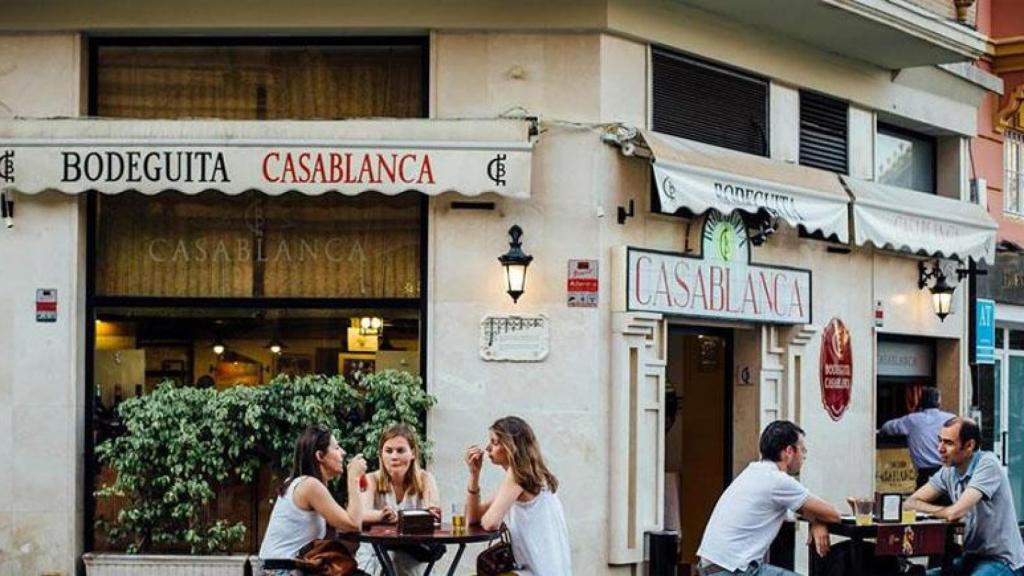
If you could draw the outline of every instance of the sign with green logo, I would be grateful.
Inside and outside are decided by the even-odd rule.
[[[769,323],[800,324],[811,322],[811,271],[803,269],[759,265],[750,263],[751,248],[746,225],[737,211],[726,216],[711,210],[705,219],[702,231],[702,257],[627,247],[627,310],[644,311],[674,315],[729,320],[746,320]]]

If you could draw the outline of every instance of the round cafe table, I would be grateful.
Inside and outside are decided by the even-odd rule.
[[[455,532],[449,524],[437,527],[431,532],[408,534],[399,533],[396,524],[377,524],[362,532],[340,533],[336,536],[341,540],[352,541],[371,545],[378,560],[387,576],[396,576],[395,568],[387,551],[404,544],[428,544],[457,545],[458,549],[447,575],[453,576],[467,544],[485,542],[498,538],[500,533],[496,531],[487,531],[475,525]],[[435,562],[431,561],[426,568],[423,576],[429,576]]]

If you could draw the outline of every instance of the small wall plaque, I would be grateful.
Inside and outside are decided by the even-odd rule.
[[[509,316],[487,315],[480,321],[480,357],[486,361],[537,362],[543,361],[549,354],[549,323],[546,314]]]

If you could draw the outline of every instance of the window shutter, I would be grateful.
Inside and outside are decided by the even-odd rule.
[[[653,78],[653,127],[655,131],[731,149],[764,156],[768,154],[768,81],[744,73],[655,47],[652,56]]]
[[[800,137],[799,158],[800,164],[843,174],[848,174],[848,103],[814,93],[800,91]]]

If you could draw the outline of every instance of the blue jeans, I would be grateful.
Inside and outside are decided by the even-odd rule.
[[[720,571],[709,574],[703,568],[698,565],[698,572],[700,576],[798,576],[797,573],[767,564],[756,562],[748,566],[747,568],[734,571]]]
[[[1024,568],[1014,570],[1000,560],[975,556],[963,556],[953,559],[953,576],[1024,576]],[[927,571],[927,576],[943,576],[941,568],[935,568]]]

